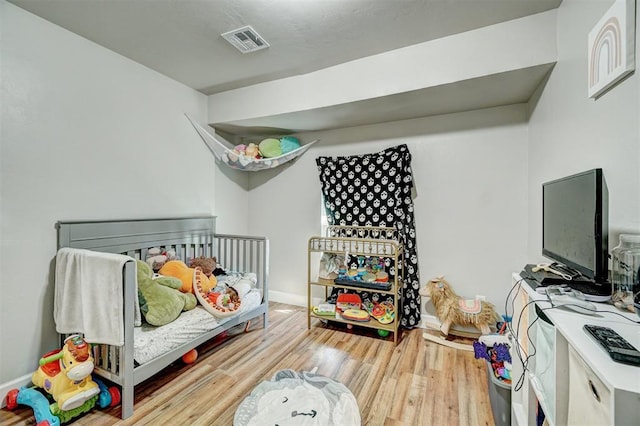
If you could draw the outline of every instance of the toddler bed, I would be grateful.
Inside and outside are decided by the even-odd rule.
[[[122,319],[124,326],[124,346],[94,345],[95,373],[120,386],[122,390],[122,418],[126,419],[133,414],[134,386],[151,377],[192,349],[233,327],[262,315],[265,330],[267,326],[268,298],[268,264],[269,248],[267,238],[261,237],[215,234],[215,217],[192,217],[190,218],[75,222],[58,222],[58,248],[75,248],[99,252],[123,254],[137,260],[145,260],[149,249],[156,247],[166,250],[174,250],[178,258],[187,261],[200,256],[217,257],[218,263],[227,271],[238,271],[225,276],[218,276],[220,282],[237,280],[244,272],[255,284],[243,299],[241,307],[236,315],[223,318],[215,317],[200,306],[182,313],[175,321],[160,327],[154,327],[144,323],[140,327],[136,325],[137,294],[136,281],[136,267],[134,261],[124,263],[122,289],[123,294]]]

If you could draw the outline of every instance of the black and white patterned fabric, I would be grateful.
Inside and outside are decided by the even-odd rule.
[[[319,171],[321,186],[327,218],[330,225],[395,227],[404,246],[404,275],[405,279],[402,288],[401,325],[406,328],[418,327],[420,320],[420,297],[418,292],[420,286],[417,255],[416,235],[412,195],[413,181],[411,169],[411,155],[407,146],[403,144],[377,153],[342,157],[318,157],[316,161]],[[383,301],[383,295],[366,292],[359,292],[363,301]],[[388,266],[391,279],[396,272],[393,264]],[[348,259],[348,265],[358,261],[356,259]],[[335,291],[331,298],[338,297]]]

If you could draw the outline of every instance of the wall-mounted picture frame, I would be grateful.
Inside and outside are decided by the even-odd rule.
[[[588,97],[596,99],[612,88],[635,69],[635,0],[616,0],[610,8],[597,23],[590,32],[588,36]]]

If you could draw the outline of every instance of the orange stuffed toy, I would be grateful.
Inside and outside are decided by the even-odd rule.
[[[179,291],[186,293],[195,293],[194,288],[194,284],[196,284],[199,290],[206,293],[216,286],[217,280],[215,276],[207,277],[202,271],[200,267],[192,268],[188,267],[184,262],[177,260],[172,260],[165,263],[159,271],[159,274],[174,277],[180,279],[183,284]]]

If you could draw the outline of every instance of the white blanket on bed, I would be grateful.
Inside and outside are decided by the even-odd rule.
[[[207,332],[229,321],[235,317],[217,318],[205,310],[202,306],[198,305],[195,309],[184,312],[174,321],[163,326],[155,327],[145,323],[140,327],[134,327],[134,358],[137,363],[144,364],[184,344],[192,341]],[[239,315],[250,311],[260,305],[262,300],[262,292],[258,289],[253,289],[243,297]]]
[[[123,269],[126,261],[134,261],[130,256],[79,249],[63,248],[58,251],[56,258],[54,318],[58,333],[83,333],[86,340],[91,343],[101,343],[119,346],[124,345],[123,302]]]

